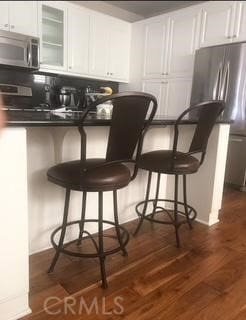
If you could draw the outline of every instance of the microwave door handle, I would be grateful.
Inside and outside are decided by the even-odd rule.
[[[27,45],[27,65],[30,66],[31,58],[31,45],[30,40]]]
[[[26,50],[26,62],[28,66],[29,52],[29,47],[27,43]]]

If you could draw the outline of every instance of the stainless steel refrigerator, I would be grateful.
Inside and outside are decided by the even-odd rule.
[[[225,119],[231,119],[234,121],[231,126],[226,171],[225,182],[238,186],[241,190],[246,191],[246,42],[215,46],[206,48],[202,48],[196,51],[193,78],[191,100],[191,105],[201,102],[211,100],[224,100],[226,104],[225,110],[222,116]]]

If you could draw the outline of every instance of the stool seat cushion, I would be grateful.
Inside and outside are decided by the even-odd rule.
[[[83,191],[90,191],[94,192],[105,191],[110,191],[122,188],[128,185],[130,181],[131,177],[130,171],[125,165],[121,164],[110,164],[106,166],[99,167],[99,165],[106,163],[105,159],[87,159],[85,164],[80,161],[81,160],[65,162],[52,167],[47,171],[48,180],[65,188],[68,188],[72,190]],[[85,168],[90,170],[84,171],[83,169]]]
[[[174,161],[174,166],[172,169],[172,158],[173,150],[158,150],[142,154],[139,160],[139,168],[154,172],[160,173],[173,174],[188,174],[195,173],[198,169],[200,164],[199,160],[192,156],[181,152],[177,152],[177,157]]]

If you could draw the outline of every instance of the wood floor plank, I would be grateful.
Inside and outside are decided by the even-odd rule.
[[[37,313],[43,310],[43,307],[46,300],[47,300],[47,306],[51,305],[55,302],[49,297],[55,297],[61,300],[65,299],[64,298],[69,296],[69,293],[60,285],[54,285],[54,286],[39,292],[30,294],[30,303],[32,308],[32,312],[35,313]],[[49,301],[46,299],[50,299],[50,301]]]
[[[208,286],[203,283],[199,283],[198,285],[193,288],[185,294],[180,298],[178,298],[176,303],[171,304],[169,307],[165,308],[157,315],[155,317],[156,320],[174,320],[172,319],[179,320],[188,320],[192,319],[197,313],[207,306],[220,294],[215,290]]]
[[[246,304],[237,315],[236,317],[231,320],[245,320],[246,318]]]
[[[70,296],[69,301],[68,307],[64,306],[64,303],[61,302],[48,308],[48,312],[44,311],[37,313],[30,318],[25,319],[39,320],[43,319],[48,320],[61,320],[59,319],[74,320],[82,319],[93,320],[108,319],[112,316],[119,314],[122,316],[125,308],[128,303],[132,303],[138,299],[139,297],[134,291],[126,287],[122,289],[117,291],[112,294],[106,297],[100,295],[78,295]]]
[[[241,253],[237,255],[236,255],[235,259],[234,259],[217,270],[215,272],[204,279],[203,282],[223,293],[226,289],[227,290],[239,279],[245,276],[246,276],[246,257],[245,253]]]
[[[246,276],[242,277],[234,285],[230,287],[230,289],[223,294],[218,297],[211,303],[205,308],[194,316],[193,320],[209,319],[224,320],[231,320],[237,316],[240,313],[241,309],[245,307],[246,303]]]
[[[145,290],[145,297],[133,305],[129,306],[125,311],[125,319],[129,320],[136,319],[146,320],[156,316],[160,311],[168,307],[201,282],[209,274],[211,274],[226,263],[233,258],[231,250],[224,249],[224,251],[218,252],[208,256],[207,259],[194,261],[190,260],[190,267],[183,268],[183,263],[180,264],[179,267],[175,266],[180,272],[179,276],[164,284],[154,288],[151,286],[151,282],[146,281],[147,287],[142,286],[142,290]],[[137,290],[135,286],[133,290]],[[164,276],[163,274],[160,279]]]

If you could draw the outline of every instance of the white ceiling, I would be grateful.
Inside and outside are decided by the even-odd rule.
[[[202,1],[104,1],[125,10],[132,12],[145,18],[150,16],[157,15],[161,13],[177,9],[178,8],[186,7],[200,2]]]
[[[140,20],[167,12],[177,9],[187,7],[204,1],[71,1],[82,6],[119,18],[130,22],[134,22]]]

